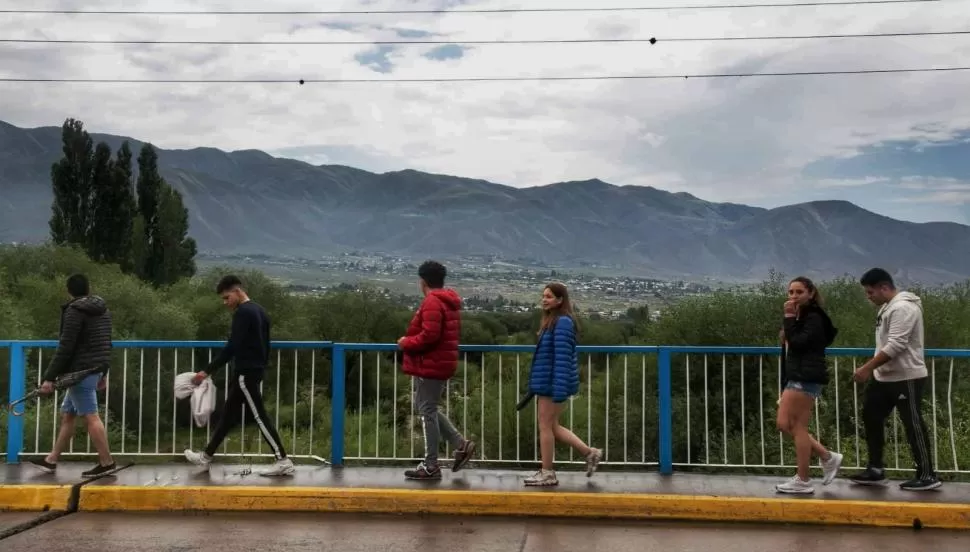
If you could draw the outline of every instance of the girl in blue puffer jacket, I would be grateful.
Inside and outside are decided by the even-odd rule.
[[[553,466],[556,441],[568,444],[585,457],[587,477],[592,476],[602,458],[602,453],[599,449],[591,448],[572,432],[559,424],[559,418],[567,401],[579,391],[579,371],[576,347],[577,326],[566,287],[560,283],[551,283],[544,288],[542,299],[543,316],[538,335],[538,340],[529,376],[529,393],[536,396],[538,404],[539,437],[541,456],[541,470],[524,481],[526,486],[546,486],[559,485]]]

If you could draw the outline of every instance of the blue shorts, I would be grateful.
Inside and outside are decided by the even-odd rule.
[[[799,382],[795,381],[791,381],[786,384],[786,389],[791,389],[803,392],[811,396],[815,399],[818,399],[822,394],[824,388],[824,384]]]
[[[88,376],[82,381],[66,390],[61,408],[61,413],[83,416],[98,413],[97,389],[97,385],[102,376],[99,372]]]

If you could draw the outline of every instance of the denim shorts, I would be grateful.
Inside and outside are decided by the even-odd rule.
[[[799,382],[795,381],[791,381],[786,384],[786,389],[791,389],[803,392],[817,399],[821,396],[824,388],[824,384]]]
[[[61,413],[81,416],[99,413],[97,397],[97,385],[102,376],[99,372],[88,376],[83,380],[75,385],[67,389],[61,407]]]

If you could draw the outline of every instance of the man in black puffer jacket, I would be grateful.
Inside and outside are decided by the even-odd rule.
[[[85,275],[75,274],[67,279],[67,290],[72,299],[62,307],[58,347],[43,377],[41,393],[48,394],[53,391],[53,382],[58,376],[91,368],[101,368],[100,372],[93,373],[77,384],[66,390],[61,408],[62,422],[57,440],[51,453],[44,459],[30,461],[34,466],[48,473],[54,473],[60,453],[68,447],[75,430],[75,422],[78,415],[85,420],[88,433],[99,455],[99,464],[92,469],[82,473],[82,477],[95,477],[111,471],[116,467],[109,450],[105,428],[99,416],[97,391],[104,388],[106,376],[110,366],[110,356],[112,345],[112,325],[111,314],[102,298],[90,294],[89,284]]]

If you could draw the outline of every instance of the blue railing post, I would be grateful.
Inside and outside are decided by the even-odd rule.
[[[335,466],[342,466],[344,458],[345,424],[345,408],[346,358],[346,352],[343,344],[335,343],[332,349],[331,374],[331,405],[332,409],[331,420],[331,464]]]
[[[24,345],[20,343],[12,343],[10,347],[9,391],[9,402],[22,398],[26,391],[26,365],[24,351]],[[21,403],[15,407],[13,412],[8,413],[7,443],[6,464],[19,464],[19,455],[23,447],[24,424],[22,415],[25,409],[25,404]],[[14,416],[14,412],[18,412],[22,416]]]
[[[672,446],[673,442],[672,429],[672,401],[671,350],[666,347],[660,347],[658,351],[658,416],[659,470],[661,474],[668,475],[673,473],[673,461]]]

